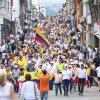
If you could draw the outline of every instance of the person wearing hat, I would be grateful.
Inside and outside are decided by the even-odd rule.
[[[40,72],[45,69],[42,68],[42,64],[39,64],[39,68],[37,70],[36,68],[35,76],[37,76],[41,73],[41,77],[43,74],[43,73]]]
[[[18,80],[20,73],[20,69],[18,69],[18,65],[15,65],[15,67],[13,71],[12,72],[13,77],[15,81],[18,82]],[[14,89],[17,94],[19,90],[19,86],[16,85],[16,83],[14,85]]]
[[[92,60],[91,60],[90,64],[91,68],[95,69],[96,68]]]
[[[78,87],[79,95],[83,96],[83,91],[85,83],[85,78],[87,82],[88,79],[87,74],[86,68],[85,70],[83,63],[81,66],[82,67],[78,69],[74,77],[74,81],[77,76],[79,73],[78,80]]]
[[[56,68],[53,66],[54,62],[52,61],[51,60],[48,72],[53,75],[56,73]],[[52,90],[53,90],[53,86],[54,78],[53,76],[52,80],[49,81],[49,89]]]

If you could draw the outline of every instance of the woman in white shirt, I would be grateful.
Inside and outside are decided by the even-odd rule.
[[[62,72],[63,80],[63,84],[64,96],[66,95],[67,97],[68,95],[69,86],[71,75],[70,71],[67,69],[68,68],[64,66],[64,70]]]
[[[13,85],[11,83],[7,82],[6,83],[5,77],[2,73],[0,76],[0,100],[15,100],[14,91]]]
[[[37,100],[39,99],[39,92],[37,86],[34,82],[31,81],[31,75],[30,74],[26,74],[25,79],[26,77],[27,82],[24,83],[21,91],[21,100],[23,100],[24,97],[24,100],[36,100],[37,97]]]

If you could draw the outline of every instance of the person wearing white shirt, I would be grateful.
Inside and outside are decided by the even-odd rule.
[[[79,73],[78,80],[78,87],[79,95],[83,96],[83,91],[85,82],[85,78],[87,82],[88,77],[87,79],[87,73],[86,69],[85,69],[83,64],[82,63],[81,68],[78,69],[74,77],[74,81],[77,76]]]
[[[0,51],[2,54],[5,49],[6,51],[6,48],[4,44],[1,44],[0,49]]]
[[[75,65],[78,64],[78,61],[76,57],[74,57],[74,63]]]
[[[78,63],[80,66],[80,68],[83,63],[82,58],[81,60],[80,58]]]
[[[78,56],[80,60],[81,58],[83,61],[84,57],[84,55],[81,50]]]
[[[68,71],[67,67],[64,66],[64,70],[62,72],[63,80],[63,84],[64,96],[66,95],[67,97],[68,95],[69,86],[71,74],[69,70]]]
[[[100,65],[99,63],[99,67],[96,68],[98,80],[99,91],[100,93]]]
[[[11,46],[15,41],[13,37],[11,40],[10,38],[10,42]]]
[[[25,79],[26,77],[27,82],[24,83],[22,87],[20,99],[21,97],[21,100],[23,100],[24,97],[24,100],[40,100],[39,99],[39,91],[36,84],[35,83],[31,81],[31,75],[30,74],[26,74]],[[36,99],[36,98],[37,98],[38,99]]]
[[[73,82],[72,76],[70,79],[70,91],[72,94],[72,89],[73,85],[72,80]],[[71,77],[72,75],[72,65],[70,65],[69,64],[68,69],[70,71]]]
[[[0,69],[0,74],[4,74],[2,73],[6,72],[6,67],[5,69],[3,64],[1,64]]]
[[[93,50],[91,46],[88,52],[89,52],[89,59],[92,59],[93,54]]]

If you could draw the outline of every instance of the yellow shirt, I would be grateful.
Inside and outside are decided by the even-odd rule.
[[[17,64],[18,61],[18,57],[16,55],[14,58],[14,62],[15,60]]]
[[[43,54],[44,48],[40,48],[40,53]]]
[[[27,52],[27,48],[23,48],[24,53]]]
[[[5,75],[5,78],[7,74],[10,74],[12,79],[12,73],[10,72],[7,73],[7,72],[2,73]]]
[[[36,73],[37,77],[43,69],[42,67],[42,69],[38,68],[35,73]],[[43,76],[43,74],[42,72],[40,76]]]
[[[68,40],[71,41],[71,37],[68,37]]]
[[[87,69],[87,75],[90,76],[90,74],[91,68]]]
[[[75,75],[77,71],[76,69],[73,69],[72,74]]]
[[[24,63],[22,62],[24,61],[18,61],[19,68],[23,68]]]

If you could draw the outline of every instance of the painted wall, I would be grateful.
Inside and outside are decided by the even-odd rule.
[[[76,18],[77,16],[76,26],[80,23],[79,18],[79,2],[77,0],[76,5]]]
[[[12,15],[12,21],[17,20],[19,22],[20,9],[20,0],[13,0]]]

